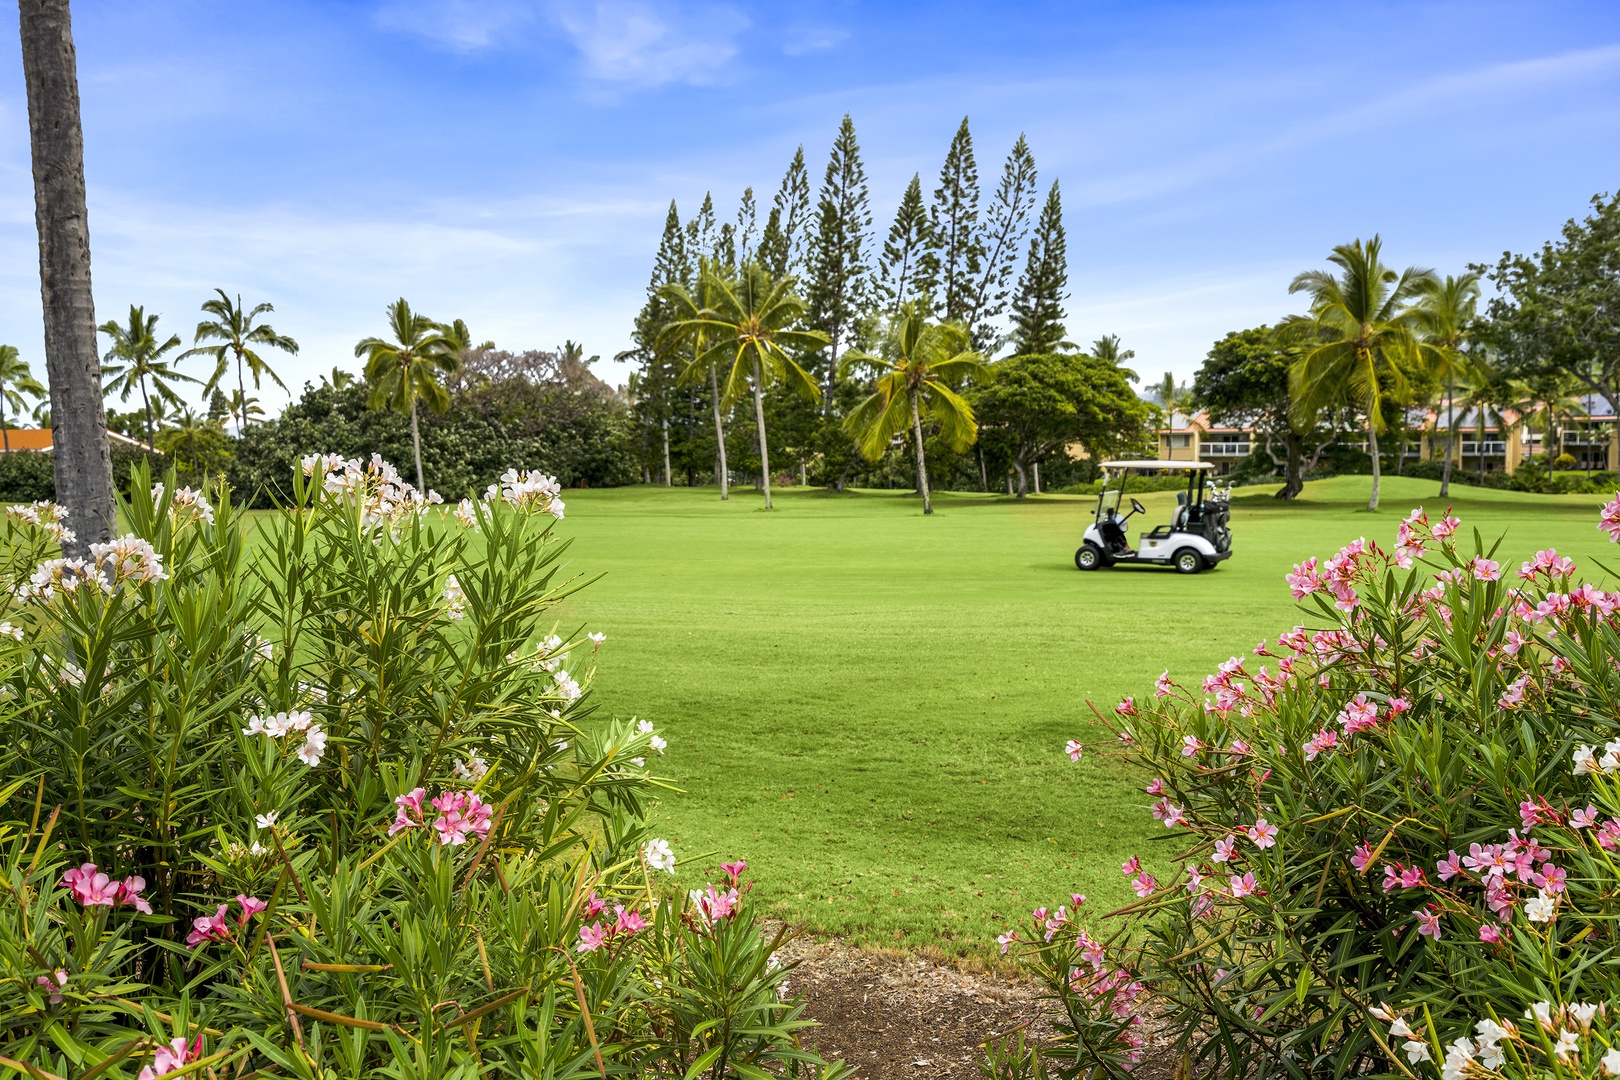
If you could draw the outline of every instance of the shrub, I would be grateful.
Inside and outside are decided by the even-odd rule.
[[[582,584],[559,574],[561,500],[554,479],[510,472],[489,498],[444,515],[382,463],[311,457],[289,485],[293,504],[256,524],[251,544],[229,499],[151,483],[140,466],[122,511],[132,534],[93,548],[91,564],[42,559],[61,535],[55,507],[12,508],[0,564],[12,621],[0,625],[0,763],[8,780],[0,799],[0,1056],[54,1075],[153,1076],[178,1068],[235,1076],[365,1077],[841,1075],[796,1045],[805,1021],[756,919],[740,861],[702,895],[670,896],[656,884],[677,858],[646,826],[664,743],[649,723],[598,718],[589,690],[599,636],[560,632],[555,605]]]
[[[0,502],[28,502],[53,499],[55,494],[54,479],[54,455],[35,451],[19,450],[0,454]]]
[[[1127,759],[1141,768],[1170,853],[1123,867],[1141,899],[1118,913],[1123,923],[1102,942],[1079,924],[1080,896],[1053,912],[1038,909],[1026,957],[1061,1006],[1063,1039],[1039,1065],[1060,1076],[1120,1075],[1129,1069],[1143,1003],[1162,1011],[1184,1075],[1343,1076],[1382,1072],[1481,1075],[1500,1055],[1503,1075],[1593,1075],[1620,1062],[1605,1012],[1620,1006],[1620,972],[1613,966],[1620,880],[1620,724],[1620,596],[1578,582],[1575,564],[1550,549],[1508,572],[1476,533],[1468,543],[1453,517],[1432,523],[1418,510],[1401,525],[1393,551],[1360,539],[1321,564],[1310,558],[1287,577],[1311,618],[1245,657],[1233,657],[1192,693],[1162,676],[1150,700],[1121,702],[1110,719]],[[1605,508],[1601,528],[1620,537],[1620,496]]]

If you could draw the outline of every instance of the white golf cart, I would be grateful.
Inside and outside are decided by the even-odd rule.
[[[1086,571],[1123,564],[1173,565],[1180,574],[1195,574],[1228,559],[1232,555],[1229,522],[1229,488],[1223,489],[1205,474],[1215,467],[1207,462],[1135,460],[1103,462],[1103,482],[1091,523],[1075,556],[1076,568]],[[1129,511],[1120,513],[1130,475],[1147,472],[1186,472],[1189,486],[1185,492],[1177,492],[1177,505],[1170,521],[1140,535],[1137,546],[1132,546],[1126,531],[1131,517],[1147,513],[1138,499],[1128,498]]]

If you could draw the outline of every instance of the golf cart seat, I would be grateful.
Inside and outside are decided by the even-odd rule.
[[[1173,512],[1169,529],[1180,529],[1186,525],[1188,514],[1186,492],[1178,491],[1176,495],[1176,508]]]

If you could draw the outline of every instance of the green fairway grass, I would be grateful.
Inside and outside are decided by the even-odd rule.
[[[1280,504],[1267,488],[1242,489],[1233,501],[1234,557],[1217,570],[1190,577],[1148,567],[1079,573],[1071,560],[1094,499],[1047,496],[1020,502],[1000,497],[942,494],[930,519],[912,495],[782,490],[771,513],[746,489],[723,504],[714,489],[642,488],[567,492],[571,568],[604,577],[568,602],[567,615],[609,635],[600,657],[595,700],[611,714],[651,719],[671,741],[660,767],[684,789],[661,807],[657,826],[683,857],[715,851],[689,878],[739,855],[777,915],[861,941],[976,953],[1032,907],[1087,892],[1099,908],[1131,899],[1118,866],[1133,851],[1167,857],[1136,777],[1126,777],[1085,701],[1107,708],[1125,694],[1147,695],[1161,670],[1193,682],[1222,660],[1301,621],[1282,578],[1293,562],[1363,535],[1389,546],[1400,518],[1414,505],[1442,511],[1435,482],[1385,478],[1383,512],[1365,513],[1368,477],[1348,477],[1309,484],[1302,499]],[[1537,548],[1556,546],[1598,581],[1591,559],[1614,551],[1595,527],[1601,500],[1455,488],[1451,501],[1466,526],[1508,535],[1499,557],[1510,571]],[[1168,519],[1172,494],[1144,494],[1149,526]],[[1078,736],[1094,747],[1077,766],[1062,755],[1064,739]]]

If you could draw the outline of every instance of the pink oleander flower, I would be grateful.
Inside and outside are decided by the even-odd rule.
[[[1437,861],[1436,866],[1437,875],[1444,882],[1462,873],[1461,861],[1455,850],[1450,850],[1447,858]]]
[[[397,807],[396,817],[388,831],[388,835],[392,836],[405,829],[425,826],[422,805],[427,793],[423,787],[417,787],[408,793],[398,797],[393,801]]]
[[[718,891],[710,885],[703,893],[693,890],[690,894],[698,910],[700,919],[708,926],[733,915],[740,899],[737,889],[732,888],[725,892]]]
[[[1216,841],[1211,859],[1216,863],[1225,863],[1230,861],[1234,854],[1237,842],[1236,837],[1224,837]]]
[[[1541,873],[1532,876],[1532,882],[1551,896],[1564,892],[1567,885],[1567,871],[1551,863],[1544,863]]]
[[[606,902],[592,890],[588,895],[585,906],[581,915],[582,923],[593,919],[606,908]]]
[[[245,927],[253,915],[265,911],[268,907],[267,903],[256,898],[240,894],[235,897],[240,907],[241,911],[237,921],[239,927]]]
[[[1136,875],[1140,870],[1139,858],[1133,855],[1124,862],[1121,867],[1121,872],[1126,876]]]
[[[1168,696],[1173,692],[1175,685],[1169,676],[1169,671],[1167,668],[1158,678],[1155,683],[1155,693],[1156,697],[1163,697]]]
[[[1479,927],[1478,937],[1481,942],[1489,944],[1497,944],[1502,940],[1503,934],[1495,924],[1485,923]]]
[[[113,907],[118,891],[118,883],[112,881],[107,874],[98,872],[96,864],[86,863],[76,869],[67,871],[62,876],[62,884],[70,889],[79,903],[86,908],[94,906]]]
[[[143,1067],[136,1080],[156,1080],[180,1069],[200,1055],[203,1036],[199,1035],[193,1043],[188,1044],[184,1038],[178,1037],[171,1040],[168,1046],[157,1048],[152,1064]]]
[[[1387,700],[1387,712],[1389,717],[1392,718],[1411,710],[1412,706],[1408,700],[1402,697],[1394,697]]]
[[[595,951],[607,942],[609,935],[609,930],[601,922],[590,925],[582,925],[579,932],[579,942],[575,950],[581,954]]]
[[[1345,706],[1338,718],[1347,736],[1376,725],[1378,717],[1378,707],[1376,703],[1368,700],[1365,693],[1358,693],[1354,699]]]
[[[1079,740],[1071,739],[1066,742],[1065,751],[1072,763],[1081,760],[1083,752],[1083,745]]]
[[[1607,850],[1614,850],[1620,847],[1620,821],[1612,818],[1598,827],[1598,843]]]
[[[1247,831],[1248,836],[1258,849],[1264,850],[1275,845],[1278,832],[1278,827],[1267,822],[1265,818],[1261,817]]]
[[[1419,925],[1418,933],[1438,941],[1441,936],[1440,919],[1437,911],[1426,911],[1417,913],[1417,918]]]
[[[1018,939],[1015,931],[1010,930],[996,937],[996,940],[1000,947],[1000,951],[1001,955],[1006,955],[1012,944],[1016,943]]]
[[[1227,753],[1237,757],[1244,757],[1251,753],[1251,749],[1247,743],[1241,739],[1235,739],[1228,748]]]
[[[1144,871],[1134,878],[1131,883],[1133,889],[1139,897],[1146,897],[1152,894],[1156,887],[1156,881],[1152,875]]]
[[[1184,812],[1183,808],[1175,804],[1168,804],[1163,819],[1163,823],[1166,828],[1172,828],[1180,824],[1184,823]]]
[[[1503,637],[1502,651],[1507,655],[1511,656],[1516,655],[1525,645],[1530,643],[1532,639],[1526,637],[1515,630],[1509,630]]]
[[[1318,755],[1334,747],[1338,741],[1336,733],[1326,728],[1320,730],[1303,745],[1305,760],[1314,761]]]
[[[1155,778],[1144,789],[1145,793],[1152,795],[1162,795],[1164,792],[1163,780],[1159,778]]]
[[[1581,829],[1589,827],[1595,823],[1598,813],[1597,808],[1590,804],[1584,809],[1573,810],[1569,819],[1569,826],[1573,829]]]
[[[733,863],[725,863],[721,865],[721,869],[728,876],[731,886],[735,887],[738,884],[741,873],[747,868],[747,861],[740,859]]]
[[[1137,709],[1135,705],[1133,697],[1127,695],[1115,708],[1115,712],[1121,716],[1132,716],[1137,715]]]
[[[208,941],[228,940],[232,935],[226,919],[228,904],[221,903],[213,916],[198,917],[193,920],[193,930],[188,934],[187,945],[191,948]]]
[[[1477,555],[1470,563],[1470,568],[1475,579],[1482,581],[1495,581],[1501,577],[1501,571],[1498,562]]]
[[[1187,863],[1186,868],[1188,875],[1188,881],[1184,888],[1190,893],[1197,894],[1200,889],[1205,876],[1195,863]]]
[[[1373,850],[1367,842],[1359,842],[1351,858],[1352,865],[1356,871],[1364,873],[1373,856]]]
[[[1292,572],[1285,575],[1285,579],[1290,588],[1294,599],[1299,600],[1311,594],[1321,587],[1322,581],[1319,575],[1316,557],[1310,557],[1303,563],[1295,565]]]
[[[1229,879],[1232,895],[1235,899],[1239,899],[1260,893],[1256,879],[1251,871],[1241,876],[1231,875]]]
[[[646,922],[642,915],[634,908],[627,909],[620,905],[615,905],[616,922],[613,932],[630,935],[643,931],[646,927]]]
[[[65,970],[57,969],[48,976],[42,975],[36,977],[36,985],[43,987],[47,990],[48,1004],[55,1005],[62,1003],[64,996],[61,991],[67,984],[69,977]]]
[[[441,814],[432,824],[442,846],[466,844],[469,833],[481,839],[487,836],[491,826],[492,810],[476,796],[470,792],[447,791],[432,800],[432,804]]]
[[[1183,757],[1190,758],[1195,756],[1204,748],[1204,744],[1193,735],[1185,735],[1182,740],[1181,754]]]
[[[1526,690],[1531,677],[1527,674],[1521,676],[1510,684],[1498,700],[1498,706],[1505,709],[1515,707],[1523,702]]]
[[[1434,525],[1431,532],[1436,540],[1445,540],[1454,534],[1461,524],[1460,520],[1452,516],[1448,515],[1440,522]]]
[[[1608,533],[1611,542],[1620,541],[1620,492],[1617,492],[1616,498],[1604,506],[1602,510],[1598,529]]]

